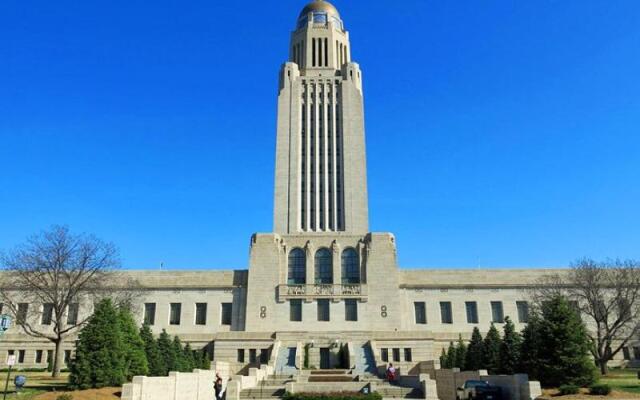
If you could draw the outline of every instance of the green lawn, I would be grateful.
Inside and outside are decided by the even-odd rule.
[[[601,377],[599,382],[608,384],[615,390],[640,394],[640,381],[637,376],[639,369],[612,369],[606,377]]]
[[[12,371],[7,393],[7,399],[15,400],[14,399],[30,400],[38,394],[54,390],[63,390],[66,388],[68,377],[68,373],[64,373],[58,378],[52,378],[48,372],[21,372]],[[13,384],[13,381],[16,375],[23,375],[27,377],[27,381],[24,389],[18,394],[15,393],[15,388]],[[0,395],[4,394],[4,389],[7,376],[7,372],[0,372],[0,380],[1,384],[0,389]]]

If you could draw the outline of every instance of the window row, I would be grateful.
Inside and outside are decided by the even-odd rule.
[[[182,303],[169,303],[169,316],[168,321],[169,325],[181,325],[182,321]],[[198,325],[207,325],[207,315],[208,303],[195,303],[195,308],[193,324]],[[144,308],[143,323],[150,325],[155,325],[156,321],[156,303],[145,303]],[[220,325],[231,325],[232,321],[232,303],[220,303]]]
[[[448,301],[443,301],[439,303],[440,313],[440,321],[444,324],[453,324],[453,317],[452,302]],[[479,323],[478,312],[478,305],[476,301],[465,301],[466,323],[475,324]],[[503,306],[503,302],[499,301],[490,301],[491,313],[491,322],[499,323],[503,323],[505,318]],[[426,302],[414,302],[415,324],[427,324]],[[516,301],[517,312],[518,316],[518,322],[523,323],[527,323],[529,318],[529,304],[525,301]]]
[[[391,350],[392,360],[394,362],[399,362],[402,360],[400,359],[401,349],[399,348],[381,348],[380,350],[381,360],[384,362],[390,362],[389,355],[389,350]],[[412,348],[403,348],[404,362],[412,362]]]
[[[331,251],[327,248],[322,248],[316,251],[314,259],[314,284],[334,284],[333,269],[333,256]],[[354,248],[346,248],[341,255],[341,284],[358,284],[361,280],[360,275],[359,258],[357,252]],[[307,284],[306,267],[306,252],[300,248],[293,248],[289,254],[288,259],[288,276],[287,280],[288,284]]]
[[[53,350],[35,350],[33,357],[33,363],[38,364],[48,364],[52,363],[53,357]],[[16,356],[16,363],[21,364],[25,363],[27,358],[27,351],[23,349],[18,350],[9,350],[7,352],[7,360],[9,356]],[[64,363],[69,364],[71,357],[71,350],[64,350]]]
[[[344,301],[345,309],[345,321],[358,321],[358,304],[357,300],[351,299],[347,299]],[[326,299],[317,300],[317,321],[330,321],[330,300]],[[297,299],[293,300],[290,300],[290,321],[297,322],[302,322],[303,318],[302,313],[302,300]]]
[[[269,360],[270,355],[270,351],[267,347],[263,349],[248,349],[248,351],[245,349],[237,349],[237,363],[243,363],[247,362],[251,364],[267,364]],[[248,352],[248,360],[246,360],[246,355]]]
[[[39,324],[47,326],[54,323],[54,303],[43,303],[39,312]],[[75,325],[78,323],[79,307],[79,303],[71,303],[65,310],[61,319],[68,325]],[[26,322],[30,312],[30,303],[17,303],[15,309],[16,319],[16,323]],[[0,303],[0,314],[2,314],[4,310],[4,304]]]
[[[636,360],[640,359],[640,347],[636,346],[634,347],[623,347],[623,359],[626,360],[632,360],[632,359]]]

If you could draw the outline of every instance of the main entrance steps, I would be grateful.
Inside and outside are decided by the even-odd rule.
[[[377,374],[373,352],[369,343],[365,343],[363,344],[354,344],[353,347],[355,363],[354,373],[365,374],[363,373],[372,374]]]
[[[277,399],[282,398],[285,393],[285,384],[293,380],[292,376],[286,375],[275,375],[277,376],[272,376],[260,382],[257,387],[242,390],[240,393],[240,400],[261,399]]]
[[[297,369],[295,365],[296,351],[296,347],[290,347],[282,345],[278,350],[275,363],[275,373],[282,375],[292,375],[296,373]]]

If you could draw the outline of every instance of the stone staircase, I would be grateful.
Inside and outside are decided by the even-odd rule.
[[[275,373],[281,375],[293,375],[297,373],[297,368],[295,367],[296,349],[295,347],[289,347],[281,345],[278,350],[275,362]]]
[[[251,399],[277,399],[282,397],[285,393],[285,385],[293,379],[292,376],[285,375],[285,376],[280,375],[276,376],[272,376],[265,380],[260,382],[257,387],[242,390],[240,393],[240,399],[250,400]]]
[[[369,343],[365,343],[360,345],[353,345],[355,362],[354,373],[361,374],[367,374],[376,375],[377,371],[373,354],[373,352]]]
[[[424,399],[424,396],[422,390],[416,388],[396,386],[385,383],[377,385],[376,392],[378,393],[385,399],[394,399],[398,398],[411,399]]]

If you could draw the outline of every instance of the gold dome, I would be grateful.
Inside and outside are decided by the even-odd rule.
[[[330,16],[334,16],[340,18],[338,10],[330,3],[326,1],[322,0],[314,0],[306,5],[302,10],[299,16],[299,18],[306,16],[310,13],[315,12],[322,12],[326,13]]]

